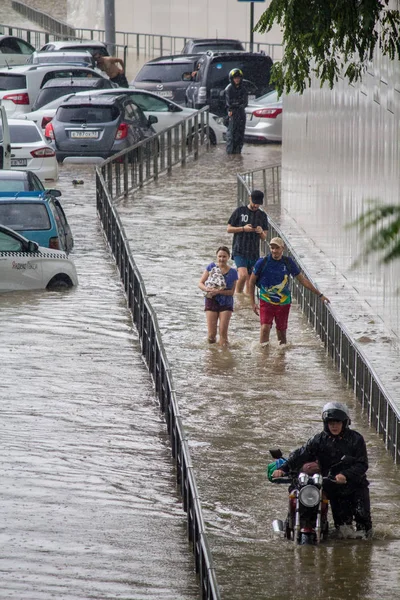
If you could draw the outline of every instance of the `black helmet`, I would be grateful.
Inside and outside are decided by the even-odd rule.
[[[322,419],[324,423],[324,430],[328,432],[328,421],[331,420],[339,421],[343,422],[343,427],[346,428],[351,424],[351,421],[348,409],[346,405],[342,403],[338,402],[329,402],[323,407],[322,412]]]
[[[231,83],[233,82],[233,78],[239,76],[239,77],[243,78],[243,74],[242,70],[238,68],[233,68],[229,73],[229,79]]]

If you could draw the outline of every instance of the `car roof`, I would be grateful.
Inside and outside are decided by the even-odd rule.
[[[65,47],[72,47],[76,46],[83,47],[96,47],[107,48],[106,44],[98,40],[60,40],[48,42],[43,45],[48,45],[50,44],[60,48]]]
[[[22,171],[12,170],[10,169],[6,170],[0,169],[0,179],[6,179],[23,180],[27,179],[28,173],[27,171]]]
[[[207,42],[213,43],[217,43],[219,42],[224,43],[229,42],[242,44],[241,40],[230,38],[193,38],[187,41],[189,41],[196,43],[209,43]]]
[[[92,79],[90,78],[78,78],[70,77],[68,78],[55,78],[48,81],[42,86],[41,90],[51,88],[74,87],[91,87],[95,88],[99,85],[103,78],[96,77]]]
[[[59,65],[53,64],[42,64],[32,65],[34,64],[13,66],[9,68],[4,67],[0,69],[0,73],[5,74],[24,74],[31,71],[57,71],[59,70],[64,71],[68,69],[81,70],[88,72],[93,72],[92,68],[79,65],[69,65],[68,63],[64,63]]]
[[[25,202],[28,200],[32,202],[41,203],[45,200],[47,202],[52,199],[51,196],[44,191],[23,191],[19,192],[0,192],[0,202],[6,201],[19,202]]]
[[[151,60],[145,63],[145,65],[152,64],[158,64],[179,63],[191,63],[195,60],[198,60],[200,55],[199,54],[185,55],[179,54],[177,55],[163,56]]]

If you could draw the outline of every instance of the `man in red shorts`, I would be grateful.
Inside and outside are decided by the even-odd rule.
[[[260,258],[256,263],[250,278],[249,290],[253,311],[260,316],[260,343],[264,345],[268,344],[272,324],[275,319],[278,340],[280,344],[287,344],[286,334],[291,303],[291,296],[289,284],[289,275],[296,278],[301,284],[319,297],[321,301],[329,303],[329,299],[320,292],[301,271],[296,262],[291,258],[283,255],[285,244],[281,238],[275,237],[270,240],[270,254],[264,258]],[[255,303],[255,290],[256,282],[260,290],[260,306]]]

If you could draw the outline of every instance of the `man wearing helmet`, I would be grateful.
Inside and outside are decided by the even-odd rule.
[[[243,72],[238,68],[230,70],[229,77],[230,82],[225,89],[225,102],[229,120],[227,135],[226,152],[229,154],[240,154],[243,146],[246,120],[246,116],[245,109],[248,103],[248,94],[243,82]]]
[[[363,436],[359,433],[349,428],[351,422],[348,409],[345,405],[339,402],[329,402],[323,407],[322,416],[324,428],[322,432],[309,439],[305,445],[291,453],[286,463],[272,474],[273,478],[283,476],[290,472],[299,470],[303,464],[318,460],[323,477],[332,476],[334,480],[324,483],[324,490],[329,498],[331,505],[333,519],[337,529],[343,525],[351,525],[354,518],[357,530],[365,532],[366,536],[370,536],[372,532],[372,524],[370,511],[369,484],[365,474],[368,469],[368,462],[366,446]],[[349,463],[341,462],[341,458],[346,455],[352,459]]]

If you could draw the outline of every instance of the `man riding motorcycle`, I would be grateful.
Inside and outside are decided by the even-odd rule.
[[[283,477],[289,473],[300,469],[304,463],[318,461],[323,476],[333,476],[333,480],[328,480],[324,485],[324,490],[330,501],[334,522],[337,529],[343,525],[352,525],[353,517],[358,531],[364,531],[367,537],[372,536],[372,524],[370,510],[369,483],[366,477],[368,462],[366,446],[363,436],[359,433],[349,428],[351,421],[347,407],[339,402],[329,402],[323,407],[322,418],[324,425],[324,430],[312,438],[302,447],[291,453],[286,463],[272,473],[272,478]],[[339,463],[344,455],[352,458],[351,463],[342,463],[335,471],[335,465]]]

